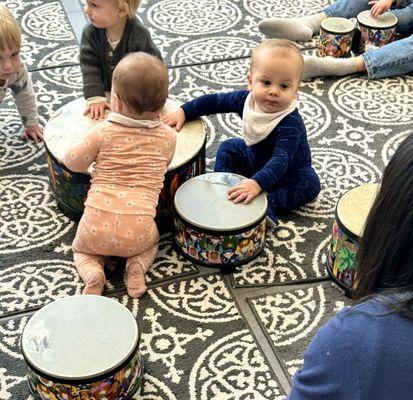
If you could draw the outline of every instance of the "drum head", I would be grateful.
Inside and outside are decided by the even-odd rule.
[[[387,12],[382,14],[376,18],[373,18],[370,10],[366,10],[359,13],[357,17],[359,24],[363,25],[370,28],[377,29],[388,29],[393,27],[397,25],[397,17],[393,14],[391,12]]]
[[[94,126],[100,122],[83,115],[86,107],[86,102],[82,97],[66,104],[55,112],[45,126],[44,135],[44,141],[48,150],[58,159],[62,159],[68,149],[80,143],[84,137]],[[177,135],[177,140],[175,152],[173,159],[168,168],[168,171],[173,170],[185,164],[198,154],[205,142],[206,138],[206,132],[202,120],[199,119],[185,123],[181,130]],[[162,112],[165,113],[175,110],[180,106],[179,102],[167,98],[167,102]],[[91,166],[87,172],[91,173],[93,169]]]
[[[360,237],[366,220],[379,188],[379,184],[366,184],[353,189],[345,193],[340,199],[337,206],[337,216],[341,224],[351,232],[358,237]]]
[[[321,24],[322,29],[327,32],[339,34],[343,34],[352,32],[355,28],[355,24],[352,21],[345,18],[337,17],[329,17],[322,21]]]
[[[181,185],[176,192],[174,202],[177,213],[186,221],[195,226],[205,229],[215,231],[232,231],[252,226],[263,218],[267,209],[267,197],[262,193],[255,198],[247,205],[240,203],[236,204],[228,200],[228,193],[229,188],[239,183],[244,177],[236,174],[217,172],[201,175],[193,178]]]
[[[173,159],[168,167],[168,171],[173,170],[185,164],[198,154],[205,142],[206,138],[206,132],[203,123],[201,119],[197,119],[193,121],[186,122],[177,134],[177,139],[175,153]],[[162,112],[167,113],[176,110],[182,104],[174,100],[168,99],[166,104]]]
[[[136,352],[139,340],[138,326],[132,314],[123,306],[119,303],[103,296],[85,295],[81,296],[73,296],[57,300],[45,306],[33,315],[25,327],[22,337],[22,348],[23,354],[30,367],[51,378],[76,380],[89,379],[110,372],[118,367]]]

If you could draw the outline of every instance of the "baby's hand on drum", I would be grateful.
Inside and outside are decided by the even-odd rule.
[[[26,126],[22,135],[23,138],[27,140],[30,138],[36,141],[41,141],[43,138],[43,128],[39,125],[28,125],[30,126]]]
[[[371,7],[371,15],[374,17],[372,18],[376,18],[380,15],[388,11],[391,7],[393,1],[391,0],[373,0],[368,2]]]
[[[161,116],[162,121],[166,124],[172,127],[176,126],[175,127],[176,131],[180,131],[180,130],[185,122],[185,115],[184,110],[180,107],[179,109],[175,110],[175,111]]]
[[[255,180],[251,179],[243,179],[240,183],[233,187],[229,189],[228,194],[228,199],[234,201],[234,203],[238,203],[242,201],[247,204],[261,192],[262,190],[259,184]]]
[[[84,113],[84,115],[89,115],[90,118],[95,120],[100,119],[105,117],[105,110],[108,109],[110,110],[110,104],[107,102],[100,102],[98,103],[90,104],[86,109]]]

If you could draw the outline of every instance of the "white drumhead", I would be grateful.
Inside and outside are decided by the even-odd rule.
[[[265,215],[267,208],[267,197],[262,193],[255,198],[247,205],[240,203],[236,204],[228,199],[227,193],[230,187],[235,185],[245,178],[239,175],[229,173],[217,172],[201,175],[193,178],[181,185],[176,192],[174,202],[177,213],[186,221],[193,225],[204,229],[216,231],[231,231],[245,228],[255,224]]]
[[[357,187],[345,193],[340,199],[337,206],[337,216],[341,223],[352,233],[360,237],[366,220],[379,189],[380,185],[376,183],[374,184],[368,184]]]
[[[358,22],[363,25],[367,27],[379,29],[386,29],[394,27],[397,23],[397,17],[390,12],[386,12],[375,18],[371,15],[371,10],[366,10],[359,13],[357,17]]]
[[[45,306],[33,315],[25,327],[22,337],[22,346],[23,352],[30,365],[48,376],[63,379],[89,379],[111,371],[119,366],[129,358],[137,349],[139,337],[137,324],[133,316],[127,308],[115,301],[102,296],[84,295],[69,297],[57,300]]]
[[[56,111],[47,123],[44,130],[44,141],[52,154],[59,159],[63,158],[67,149],[80,143],[86,134],[99,122],[83,115],[86,106],[86,102],[82,97],[66,104]],[[198,119],[193,121],[185,123],[181,130],[177,135],[177,141],[175,154],[171,163],[168,168],[168,171],[176,169],[190,160],[200,151],[205,141],[206,135],[205,129],[202,120]],[[181,104],[176,101],[168,99],[163,112],[164,113],[172,111],[178,108]],[[89,169],[86,173],[91,173],[92,168]]]
[[[355,29],[355,25],[352,21],[345,18],[337,17],[330,17],[325,19],[321,22],[321,26],[325,31],[339,34],[348,33]]]
[[[185,164],[198,154],[202,147],[206,139],[206,133],[204,125],[201,119],[197,119],[185,123],[179,132],[177,132],[177,139],[175,153],[173,158],[168,168],[168,171],[173,170]],[[162,112],[167,113],[176,110],[182,104],[169,98]]]

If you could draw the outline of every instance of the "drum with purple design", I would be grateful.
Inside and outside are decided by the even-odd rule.
[[[97,122],[83,115],[86,102],[82,99],[77,99],[60,108],[51,118],[45,126],[44,141],[46,147],[49,177],[53,194],[57,201],[60,209],[72,219],[79,220],[83,212],[84,204],[90,185],[90,176],[93,170],[93,166],[83,173],[72,172],[57,160],[62,159],[68,148],[80,142],[86,134]],[[173,200],[176,190],[182,183],[195,176],[205,173],[205,161],[206,133],[202,121],[199,119],[185,124],[177,136],[177,143],[174,157],[168,168],[163,189],[160,194],[159,202],[157,210],[157,219],[158,228],[162,231],[171,231],[173,224]],[[164,112],[168,112],[179,107],[179,103],[168,99]]]
[[[376,18],[372,17],[370,10],[366,10],[358,14],[357,19],[359,29],[361,33],[359,49],[359,52],[362,53],[368,50],[383,46],[393,41],[396,33],[397,17],[390,12],[384,13]]]
[[[330,56],[340,58],[349,57],[352,45],[353,35],[355,28],[355,24],[349,19],[338,17],[330,17],[322,21],[321,24],[318,48],[317,55],[321,57]]]
[[[27,378],[31,394],[37,400],[57,400],[80,399],[96,400],[100,399],[115,400],[131,399],[140,388],[144,371],[144,361],[139,350],[140,333],[136,320],[127,308],[116,301],[102,296],[86,295],[88,296],[72,296],[57,300],[43,307],[31,317],[24,329],[21,342],[22,352],[28,368]]]
[[[353,292],[357,287],[357,276],[356,255],[358,247],[358,243],[363,231],[364,225],[379,188],[379,184],[367,184],[355,188],[347,192],[340,198],[336,208],[332,237],[330,242],[327,260],[327,270],[330,277],[343,289],[350,298]]]
[[[174,246],[186,257],[198,264],[214,267],[229,268],[246,263],[254,259],[262,250],[265,244],[267,200],[265,194],[261,193],[248,204],[240,203],[236,204],[228,199],[227,193],[230,187],[235,185],[245,178],[239,175],[230,173],[217,172],[197,176],[184,183],[177,191],[175,197],[175,228],[173,236]]]

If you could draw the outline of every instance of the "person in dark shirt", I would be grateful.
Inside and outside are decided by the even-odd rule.
[[[281,213],[296,209],[315,199],[320,191],[320,181],[311,164],[311,154],[304,123],[297,109],[297,95],[303,70],[303,59],[297,47],[293,42],[286,40],[269,39],[265,41],[254,50],[248,75],[248,90],[240,90],[227,93],[208,94],[186,103],[176,111],[163,116],[163,121],[179,131],[185,121],[194,119],[200,116],[221,113],[236,112],[243,120],[243,138],[231,138],[222,143],[217,152],[215,164],[215,172],[231,172],[247,177],[229,190],[228,197],[231,201],[248,203],[262,191],[267,192],[269,204],[267,214],[274,222]]]
[[[356,261],[358,286],[354,297],[360,300],[357,305],[342,310],[319,330],[304,354],[304,363],[302,369],[294,375],[292,390],[287,400],[388,400],[412,398],[413,382],[409,373],[413,368],[413,198],[413,135],[409,135],[399,146],[384,172],[380,188],[367,219],[359,245]]]
[[[140,0],[86,0],[84,11],[90,21],[83,30],[80,47],[80,66],[82,71],[84,96],[87,103],[85,114],[94,119],[104,118],[105,109],[111,109],[105,96],[105,92],[111,90],[112,74],[115,67],[126,54],[142,51],[153,55],[162,60],[161,54],[153,43],[149,32],[135,16]]]

